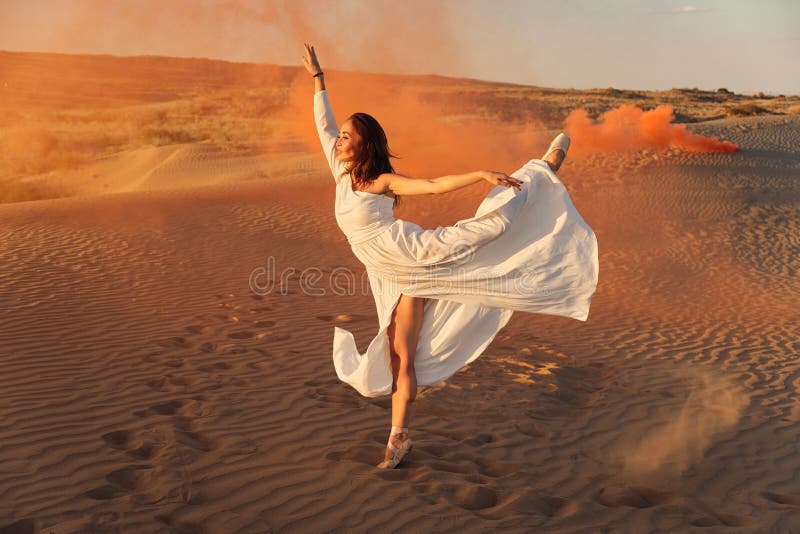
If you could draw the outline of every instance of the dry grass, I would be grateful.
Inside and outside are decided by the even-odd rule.
[[[774,113],[766,109],[753,102],[747,102],[726,108],[729,116],[748,116]]]
[[[29,183],[16,180],[0,180],[0,204],[5,203],[50,199],[66,197],[74,194],[74,192],[51,184],[39,183]]]

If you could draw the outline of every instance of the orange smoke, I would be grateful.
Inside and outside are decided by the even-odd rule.
[[[456,114],[444,107],[446,98],[437,103],[430,100],[431,93],[452,90],[444,84],[434,85],[426,82],[386,75],[331,71],[326,80],[330,100],[337,122],[340,127],[351,113],[363,111],[374,116],[386,131],[391,151],[401,157],[391,162],[397,172],[419,178],[466,172],[481,169],[488,169],[512,172],[532,158],[540,157],[550,140],[540,132],[542,125],[533,122],[513,123]],[[313,83],[306,73],[302,71],[290,85],[288,104],[279,112],[287,121],[296,120],[289,131],[303,138],[310,152],[318,152],[320,148],[313,116]],[[467,101],[462,104],[465,110],[469,108],[469,97],[462,97]]]
[[[634,150],[647,148],[662,149],[669,147],[678,147],[697,152],[736,152],[739,147],[729,142],[693,134],[687,131],[684,125],[670,123],[674,119],[673,108],[669,105],[662,105],[650,111],[645,111],[633,105],[624,105],[603,113],[597,122],[589,118],[586,110],[582,108],[573,110],[565,120],[565,127],[573,142],[574,152],[570,155],[594,152],[608,152]]]

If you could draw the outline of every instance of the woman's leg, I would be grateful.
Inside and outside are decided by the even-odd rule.
[[[393,313],[388,329],[391,366],[393,376],[392,393],[392,426],[400,428],[407,428],[410,417],[410,405],[416,397],[417,385],[414,361],[423,315],[424,298],[401,295]],[[403,442],[407,436],[406,432],[398,437]]]

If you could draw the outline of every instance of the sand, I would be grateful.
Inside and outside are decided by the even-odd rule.
[[[580,212],[597,233],[600,250],[600,281],[588,322],[518,312],[479,359],[439,386],[421,390],[413,409],[414,452],[394,471],[377,470],[390,425],[390,399],[367,399],[337,380],[330,355],[334,324],[346,324],[363,350],[378,326],[372,295],[357,286],[351,294],[335,294],[328,278],[337,267],[363,273],[333,217],[333,181],[324,171],[322,157],[294,155],[311,166],[291,179],[258,177],[260,156],[235,158],[200,143],[175,144],[94,163],[115,179],[113,192],[93,190],[79,196],[0,205],[0,392],[0,532],[213,532],[422,531],[793,532],[800,526],[798,307],[800,256],[800,118],[795,115],[724,118],[690,126],[692,131],[737,142],[740,153],[702,154],[676,150],[597,155],[567,161],[560,174]],[[408,197],[397,214],[429,227],[451,223],[475,210],[487,188],[479,185],[432,199]],[[249,281],[270,265],[276,282],[271,291],[253,291]],[[321,279],[300,284],[302,271]],[[279,274],[295,270],[283,285]]]

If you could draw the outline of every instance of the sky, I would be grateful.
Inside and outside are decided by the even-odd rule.
[[[323,68],[405,74],[435,74],[552,87],[575,88],[669,89],[675,87],[724,88],[742,93],[800,94],[800,0],[699,0],[692,2],[664,0],[637,1],[627,0],[391,0],[0,0],[0,50],[127,55],[155,55],[216,58],[233,61],[302,66],[303,41],[313,43]]]

